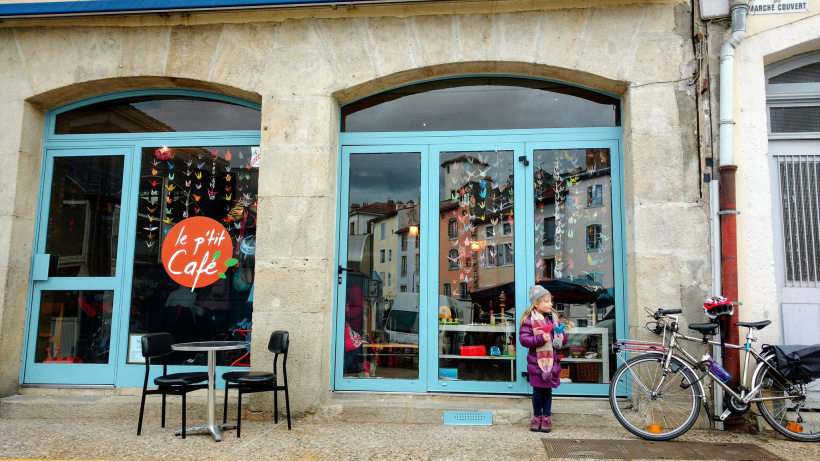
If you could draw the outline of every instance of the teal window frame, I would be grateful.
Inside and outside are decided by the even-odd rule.
[[[258,146],[261,141],[261,125],[259,130],[214,131],[202,132],[123,133],[107,134],[55,134],[56,119],[58,115],[80,107],[101,102],[132,97],[149,96],[188,96],[236,104],[261,111],[261,104],[206,91],[160,88],[145,89],[114,92],[82,99],[48,111],[45,118],[43,144],[43,153],[49,150],[68,150],[80,152],[85,149],[107,148],[117,152],[130,151],[130,163],[125,166],[132,176],[124,182],[123,187],[130,187],[131,203],[124,203],[121,215],[126,232],[120,235],[120,240],[124,242],[124,255],[128,260],[115,278],[120,295],[114,309],[123,309],[119,324],[111,327],[119,329],[121,341],[112,357],[114,368],[111,384],[115,387],[140,387],[144,378],[144,364],[127,364],[128,311],[133,273],[133,254],[136,237],[135,224],[138,212],[134,197],[138,197],[139,182],[132,177],[140,171],[140,152],[144,147],[167,146],[172,148],[202,145],[217,146],[247,145]],[[45,205],[43,196],[52,173],[43,167],[40,176],[38,211],[35,227],[35,240],[42,233],[40,216]],[[33,306],[34,280],[29,283],[29,293],[25,327],[27,332],[36,327],[30,321]],[[59,373],[68,375],[65,380],[82,384],[83,376],[73,376],[70,364],[60,368]],[[206,369],[204,367],[178,366],[169,368],[169,372],[182,372]],[[24,351],[19,382],[25,384],[25,373],[28,360]],[[220,375],[232,367],[217,367],[217,387],[225,387]],[[26,335],[23,351],[28,350],[29,334]],[[32,274],[36,270],[35,259],[32,254]]]

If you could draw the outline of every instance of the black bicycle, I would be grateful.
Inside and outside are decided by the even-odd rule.
[[[752,402],[756,404],[760,414],[771,427],[787,437],[799,441],[820,441],[820,374],[796,379],[783,371],[775,356],[775,347],[766,346],[761,353],[753,349],[751,343],[755,341],[754,332],[768,326],[771,321],[751,322],[736,322],[737,326],[748,328],[745,345],[724,344],[726,348],[746,351],[738,388],[734,389],[722,381],[713,371],[711,363],[697,359],[679,346],[679,339],[714,345],[721,344],[706,337],[717,333],[718,323],[690,324],[689,328],[702,334],[702,338],[686,336],[678,332],[678,315],[683,311],[661,309],[651,315],[655,320],[647,324],[647,328],[663,337],[662,342],[617,341],[613,348],[623,363],[614,374],[609,387],[609,402],[616,418],[630,432],[644,439],[660,441],[673,439],[685,433],[696,422],[701,404],[712,419],[703,383],[707,376],[725,390],[727,410],[719,417],[722,421],[730,414],[743,414],[749,412]],[[749,382],[747,375],[752,358],[756,362]]]

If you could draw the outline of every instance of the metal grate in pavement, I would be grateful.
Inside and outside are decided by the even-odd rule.
[[[682,442],[678,441],[656,442],[645,440],[596,440],[560,439],[544,438],[543,441],[549,458],[590,459],[635,459],[680,460],[775,461],[783,461],[782,459],[763,449],[753,444],[737,443]]]

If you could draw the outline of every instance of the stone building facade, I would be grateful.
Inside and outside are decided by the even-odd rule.
[[[508,1],[418,2],[391,4],[357,4],[352,8],[321,6],[112,15],[5,18],[0,25],[0,154],[8,171],[2,184],[0,248],[0,352],[0,394],[8,396],[25,387],[27,318],[31,315],[32,265],[42,190],[44,143],[49,111],[89,98],[128,90],[165,89],[199,90],[248,101],[261,109],[257,239],[253,320],[252,350],[264,351],[269,330],[286,329],[291,334],[290,383],[294,389],[292,405],[297,411],[311,411],[335,389],[338,340],[337,245],[346,221],[340,214],[340,106],[404,85],[462,76],[509,76],[553,81],[615,96],[620,102],[622,190],[622,272],[619,308],[628,321],[624,334],[642,339],[645,309],[682,308],[687,321],[701,321],[701,301],[716,291],[711,281],[709,188],[702,175],[711,172],[705,161],[717,147],[717,50],[728,35],[728,22],[720,19],[709,25],[698,17],[697,3],[672,0],[580,2],[546,0],[531,2]],[[746,206],[738,220],[740,299],[755,310],[742,312],[743,319],[778,319],[773,255],[760,249],[774,248],[766,143],[764,67],[783,58],[816,49],[820,39],[816,5],[807,13],[749,17],[746,40],[738,46],[736,126],[739,202]],[[266,353],[253,354],[251,367],[268,367]],[[773,328],[766,339],[780,339]]]

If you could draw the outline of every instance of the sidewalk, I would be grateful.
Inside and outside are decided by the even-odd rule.
[[[159,419],[153,417],[145,421],[142,436],[136,437],[136,419],[86,419],[81,415],[59,419],[0,418],[0,459],[67,459],[284,460],[511,460],[556,459],[549,457],[543,439],[570,439],[574,441],[600,439],[638,440],[622,429],[611,427],[579,427],[572,424],[571,415],[555,415],[554,431],[548,434],[530,432],[527,426],[519,424],[496,424],[489,426],[453,426],[440,423],[404,424],[364,421],[353,422],[337,418],[325,419],[309,415],[293,421],[293,429],[288,431],[286,422],[243,420],[242,438],[236,438],[233,430],[224,431],[222,442],[215,442],[209,435],[191,434],[184,440],[173,435],[179,424],[179,414],[170,412],[167,428],[160,428]],[[762,435],[745,435],[716,431],[692,430],[677,440],[697,444],[751,443],[783,459],[820,460],[820,445],[792,442],[768,430]],[[674,442],[655,443],[652,452],[630,454],[629,459],[657,459],[675,448]],[[591,453],[590,459],[599,459]]]

